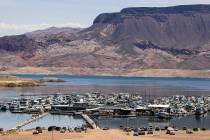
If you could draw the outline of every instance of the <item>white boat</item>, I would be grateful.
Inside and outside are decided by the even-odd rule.
[[[158,114],[158,118],[163,119],[172,119],[172,117],[169,113],[165,112],[158,112],[157,116]]]

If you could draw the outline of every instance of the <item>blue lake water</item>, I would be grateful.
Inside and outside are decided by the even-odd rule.
[[[160,96],[183,95],[210,95],[210,79],[204,78],[156,78],[134,77],[121,77],[103,76],[99,77],[95,76],[80,76],[58,75],[51,75],[49,76],[60,78],[65,80],[67,82],[61,83],[45,83],[45,86],[35,87],[1,88],[0,89],[0,99],[13,98],[22,95],[32,95],[47,94],[51,94],[62,93],[69,94],[73,92],[79,92],[83,93],[90,92],[97,92],[99,91],[106,94],[109,93],[116,93],[123,92],[139,94],[143,95]],[[18,75],[16,76],[37,80],[42,79],[45,75]]]
[[[49,115],[41,119],[27,125],[22,128],[25,129],[29,129],[34,128],[38,126],[48,128],[50,126],[56,126],[70,128],[81,127],[84,123],[85,125],[85,121],[81,118],[76,118],[72,116],[66,115],[53,115],[49,114]]]
[[[27,120],[27,119],[31,118],[31,115],[29,114],[13,114],[8,111],[6,112],[0,112],[0,128],[9,129],[16,127],[17,124]]]
[[[103,127],[118,128],[121,126],[128,127],[145,127],[149,126],[165,128],[163,127],[168,126],[175,126],[180,129],[184,128],[182,127],[192,128],[190,129],[197,128],[206,128],[210,129],[210,113],[207,114],[203,116],[188,116],[184,117],[174,118],[171,120],[165,120],[154,118],[135,117],[127,118],[120,118],[104,117],[100,117],[95,119],[98,124],[103,128]]]
[[[34,128],[37,126],[48,128],[50,126],[57,126],[71,128],[82,126],[85,122],[82,118],[65,115],[52,115],[50,114],[46,116],[45,117],[40,119],[25,126],[21,129],[29,129]],[[31,115],[29,114],[17,114],[11,113],[8,111],[6,112],[0,112],[0,128],[4,128],[6,130],[13,128],[15,128],[17,125],[18,124],[27,120],[31,118]]]
[[[65,80],[67,82],[63,83],[48,83],[48,85],[50,84],[55,85],[53,84],[60,85],[91,85],[110,86],[166,86],[179,87],[190,88],[206,90],[210,90],[210,79],[206,78],[166,78],[140,77],[126,77],[106,76],[79,76],[61,75],[51,75],[49,76],[60,78]],[[44,75],[16,75],[18,76],[31,79],[38,80],[44,77],[42,76]]]

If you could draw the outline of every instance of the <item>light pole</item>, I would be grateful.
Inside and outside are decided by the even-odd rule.
[[[51,136],[52,140],[54,140],[54,136],[53,131],[55,130],[52,130],[52,135]]]

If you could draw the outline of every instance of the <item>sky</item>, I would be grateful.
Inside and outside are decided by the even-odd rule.
[[[210,4],[210,0],[0,0],[0,36],[20,34],[40,29],[42,29],[54,26],[59,27],[87,27],[91,25],[96,16],[102,13],[117,12],[124,8],[129,7],[162,7],[179,5],[196,4]]]

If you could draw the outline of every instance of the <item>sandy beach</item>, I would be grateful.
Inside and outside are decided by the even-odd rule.
[[[34,131],[27,131],[1,136],[0,135],[0,140],[53,140],[102,140],[134,140],[138,139],[145,140],[209,140],[210,138],[210,131],[204,131],[194,132],[194,134],[188,134],[187,135],[185,131],[180,131],[176,132],[176,135],[169,135],[165,134],[165,131],[156,132],[152,135],[136,136],[138,137],[133,136],[131,131],[129,135],[121,130],[115,129],[111,129],[113,130],[88,130],[85,134],[85,132],[78,133],[74,132],[73,133],[65,132],[67,133],[53,132],[54,133],[50,132],[45,131],[44,130],[42,134],[34,135],[31,133]]]

